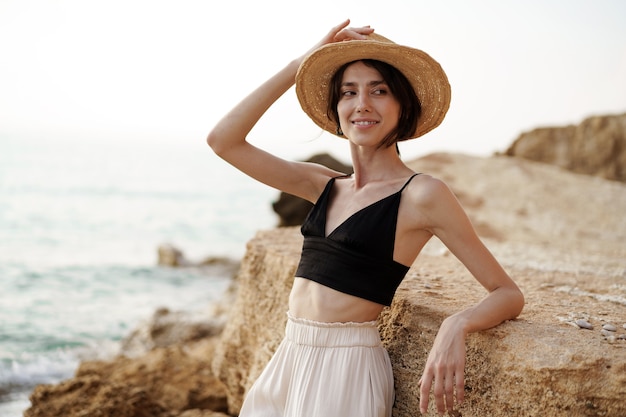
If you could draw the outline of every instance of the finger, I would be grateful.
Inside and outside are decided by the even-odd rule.
[[[368,39],[368,35],[369,35],[374,32],[374,29],[370,27],[363,27],[359,28],[355,28],[350,30],[360,39]]]
[[[331,30],[332,32],[336,33],[340,31],[348,26],[350,22],[350,19],[347,19],[340,23]]]
[[[353,30],[349,29],[345,29],[341,31],[336,35],[335,36],[334,40],[339,42],[343,41],[352,40],[362,40],[367,38],[363,35]]]
[[[455,376],[455,392],[456,396],[457,404],[461,404],[464,400],[464,371],[463,367],[459,370],[458,370]]]
[[[441,376],[441,372],[435,375],[434,385],[433,388],[433,392],[435,400],[435,404],[438,412],[442,415],[445,411],[445,401],[444,396],[445,392],[444,381],[444,377]]]
[[[327,35],[329,39],[336,39],[340,32],[341,33],[349,24],[351,19],[347,19],[335,26],[329,31]]]
[[[428,409],[429,397],[430,391],[432,384],[432,375],[426,374],[422,376],[419,382],[420,388],[420,411],[422,414],[426,414]]]
[[[446,376],[444,383],[445,407],[446,411],[452,411],[454,408],[455,384],[454,375],[455,374],[451,373]]]
[[[337,41],[356,40],[362,40],[367,39],[367,35],[368,35],[374,32],[374,29],[368,26],[363,27],[354,28],[356,27],[345,28],[336,34],[334,39]]]
[[[375,29],[371,28],[368,24],[368,26],[366,26],[355,28],[349,28],[347,29],[358,34],[363,35],[368,35],[375,31],[373,30]]]

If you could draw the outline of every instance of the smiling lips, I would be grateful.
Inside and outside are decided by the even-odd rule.
[[[378,123],[377,121],[369,120],[355,120],[351,122],[353,123],[351,124],[358,126],[367,126],[374,125]]]

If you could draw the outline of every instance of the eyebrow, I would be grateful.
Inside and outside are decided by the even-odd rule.
[[[376,86],[382,84],[386,84],[384,80],[375,80],[367,83],[367,86],[372,87],[372,86]],[[343,82],[341,85],[341,87],[352,87],[356,85],[356,83],[354,82]]]

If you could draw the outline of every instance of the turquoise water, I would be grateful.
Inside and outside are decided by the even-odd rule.
[[[165,242],[180,248],[190,260],[200,260],[207,256],[223,256],[237,260],[244,254],[246,241],[258,230],[273,227],[277,220],[270,206],[278,193],[241,175],[214,156],[200,138],[184,142],[108,141],[85,138],[30,138],[0,135],[0,417],[18,417],[29,406],[28,394],[36,384],[57,382],[71,376],[81,359],[106,358],[116,351],[118,341],[161,306],[176,310],[201,309],[220,297],[230,280],[221,270],[176,269],[157,266],[157,247]]]

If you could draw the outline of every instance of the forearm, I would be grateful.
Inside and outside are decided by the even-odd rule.
[[[217,154],[221,154],[246,140],[246,137],[258,121],[269,108],[274,103],[294,84],[297,70],[300,60],[293,61],[247,96],[218,122],[208,136],[207,143]]]
[[[455,314],[446,319],[446,322],[453,323],[466,335],[470,333],[492,328],[507,320],[513,319],[519,315],[523,308],[524,302],[524,298],[521,292],[515,285],[511,287],[501,287],[491,292],[477,304],[469,308]]]

